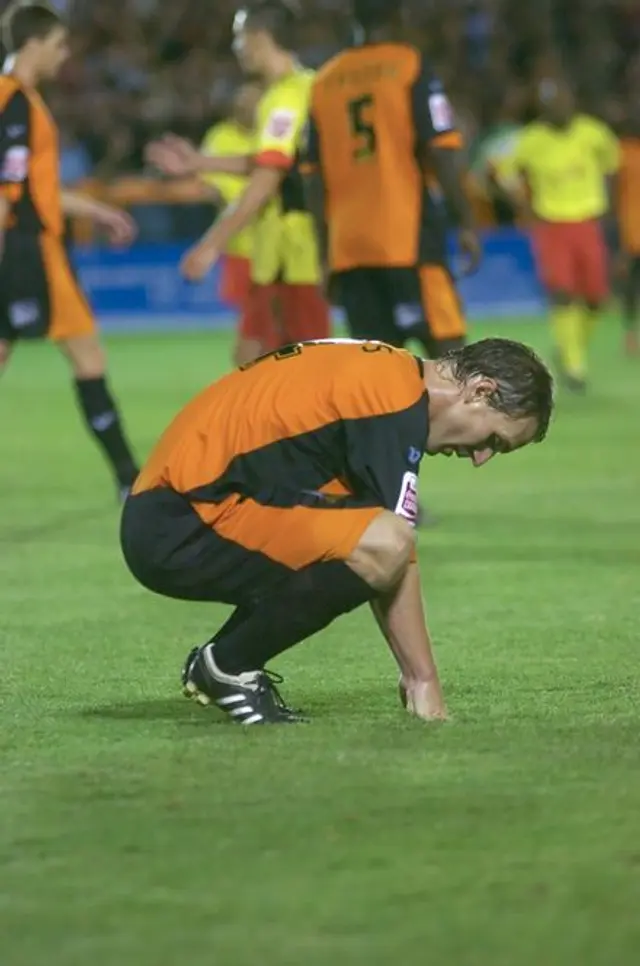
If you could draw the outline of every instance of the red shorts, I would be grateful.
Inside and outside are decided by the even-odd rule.
[[[560,222],[556,223],[540,221],[534,226],[532,236],[539,277],[548,292],[566,294],[576,299],[582,299],[593,305],[603,302],[609,295],[608,258],[603,231],[599,220],[591,220],[577,223]]]
[[[239,309],[243,307],[249,293],[251,284],[251,260],[242,256],[224,255],[221,267],[220,296],[221,300],[233,307]]]
[[[260,342],[261,352],[268,352],[290,343],[330,338],[330,308],[318,285],[295,285],[283,283],[275,283],[270,285],[253,285],[240,322],[240,338]]]

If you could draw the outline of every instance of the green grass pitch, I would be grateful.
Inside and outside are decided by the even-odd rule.
[[[164,601],[141,590],[123,569],[117,543],[118,511],[99,454],[83,436],[62,360],[47,346],[22,347],[0,387],[0,637],[2,653],[0,719],[0,961],[10,966],[390,966],[637,966],[640,954],[640,710],[638,689],[640,580],[640,366],[621,358],[619,326],[613,318],[597,337],[591,395],[583,401],[560,397],[558,416],[546,443],[477,470],[457,461],[427,460],[422,471],[422,494],[441,524],[418,537],[425,593],[453,723],[435,728],[410,720],[397,705],[395,668],[366,611],[349,616],[281,660],[287,698],[313,715],[310,727],[245,732],[181,699],[176,680],[186,650],[215,630],[225,610]],[[136,444],[145,452],[182,402],[226,368],[230,342],[226,334],[111,339],[112,378]],[[546,345],[543,325],[478,327]]]

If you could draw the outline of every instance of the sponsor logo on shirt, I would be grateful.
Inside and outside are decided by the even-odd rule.
[[[453,110],[447,96],[443,93],[435,93],[430,96],[428,101],[430,114],[433,127],[435,132],[440,132],[449,130],[455,126]]]
[[[266,128],[266,133],[269,138],[278,141],[283,141],[289,139],[294,132],[297,118],[297,112],[284,109],[275,109],[270,115],[267,121]]]
[[[27,176],[28,171],[29,149],[23,146],[14,146],[7,150],[4,157],[4,163],[2,169],[2,180],[9,182],[20,182],[25,180]]]
[[[414,472],[407,471],[403,476],[401,487],[396,507],[394,512],[408,521],[411,525],[415,525],[418,517],[418,477]]]

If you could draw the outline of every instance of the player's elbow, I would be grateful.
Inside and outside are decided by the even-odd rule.
[[[383,511],[374,519],[365,532],[358,545],[347,561],[348,565],[367,583],[378,592],[385,592],[394,588],[401,581],[413,556],[415,541],[415,532],[406,520],[389,511]]]

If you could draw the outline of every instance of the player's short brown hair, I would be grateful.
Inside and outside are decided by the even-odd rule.
[[[43,39],[49,35],[51,31],[63,24],[63,19],[57,11],[45,3],[25,3],[18,0],[8,7],[0,20],[3,47],[7,53],[14,54],[23,49],[30,40]]]
[[[552,376],[544,363],[532,349],[518,342],[502,338],[489,338],[446,353],[439,361],[449,367],[454,378],[462,384],[474,377],[480,376],[491,379],[496,383],[496,388],[489,400],[490,406],[515,418],[534,417],[537,421],[537,430],[533,441],[539,442],[545,439],[554,407],[554,386]]]
[[[262,30],[269,34],[277,45],[286,50],[293,50],[296,45],[296,32],[301,14],[297,0],[253,0],[253,2],[248,2],[244,8],[246,15],[245,27],[250,30]]]

